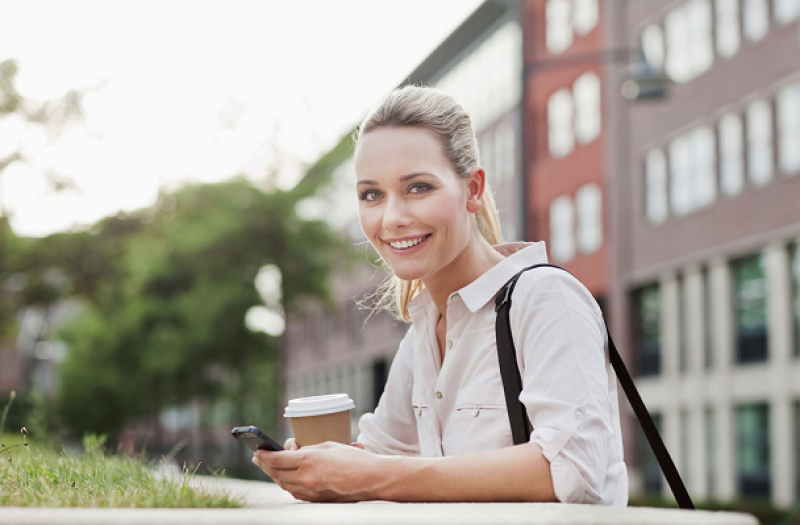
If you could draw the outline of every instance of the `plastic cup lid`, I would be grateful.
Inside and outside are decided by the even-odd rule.
[[[355,404],[348,394],[330,394],[326,395],[307,397],[290,400],[284,414],[284,417],[305,417],[322,415],[335,413],[355,408]]]

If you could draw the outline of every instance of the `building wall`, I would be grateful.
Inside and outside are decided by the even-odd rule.
[[[619,94],[619,83],[631,72],[627,65],[608,71],[606,95],[610,115],[608,161],[611,185],[612,285],[611,297],[612,331],[627,362],[640,372],[636,382],[649,409],[660,417],[662,436],[694,498],[730,499],[745,496],[766,497],[783,507],[798,500],[797,408],[800,397],[800,357],[797,350],[798,297],[795,249],[800,232],[800,170],[780,169],[779,141],[800,121],[800,106],[779,107],[775,100],[786,86],[800,85],[800,51],[797,3],[776,1],[734,3],[695,0],[621,3],[605,8],[607,16],[616,16],[618,30],[608,34],[608,47],[638,49],[649,26],[665,33],[666,62],[638,64],[663,69],[674,81],[664,99],[627,102]],[[642,307],[636,291],[649,284],[660,292],[657,366],[642,368]],[[652,483],[646,447],[631,438],[625,448],[634,492],[647,489],[668,491],[664,483]],[[720,126],[724,115],[737,115],[742,121],[742,187],[731,192],[730,147]],[[717,24],[723,4],[740,6],[732,28],[741,40],[738,50],[722,53],[718,38],[728,30]],[[766,32],[756,40],[746,37],[755,17],[747,10],[758,4],[767,6]],[[744,278],[740,260],[753,255],[762,276],[750,281]],[[749,109],[759,99],[771,113],[771,122],[762,127]],[[681,50],[681,38],[672,38],[686,21],[694,26],[688,53]],[[762,158],[773,167],[772,177],[760,179],[753,160]],[[752,326],[760,327],[763,348],[752,354]],[[793,19],[780,21],[777,13],[786,6],[797,11]],[[637,437],[629,413],[627,438]],[[766,143],[765,153],[751,145]]]
[[[551,143],[552,110],[549,103],[555,93],[565,89],[574,99],[575,83],[582,75],[593,73],[602,81],[604,65],[602,54],[604,23],[600,2],[596,3],[598,14],[597,20],[589,31],[582,35],[572,27],[572,41],[561,50],[555,51],[548,44],[548,33],[556,30],[552,21],[548,23],[548,10],[559,4],[574,5],[557,0],[527,0],[525,4],[524,22],[525,26],[526,153],[527,199],[528,203],[527,224],[530,240],[546,240],[551,262],[563,266],[580,278],[594,295],[602,299],[606,293],[608,281],[607,252],[605,240],[608,236],[605,217],[606,213],[606,109],[602,107],[602,86],[598,95],[600,127],[596,136],[586,143],[574,138],[574,147],[565,155],[553,155]],[[551,207],[555,198],[564,197],[571,199],[574,209],[578,189],[588,184],[598,185],[602,196],[599,226],[603,240],[598,247],[588,251],[575,247],[571,256],[559,257],[554,236]],[[573,212],[572,235],[576,244],[581,221],[575,208]]]

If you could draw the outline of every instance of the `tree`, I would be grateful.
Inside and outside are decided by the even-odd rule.
[[[234,398],[236,407],[248,407],[247,384],[265,384],[263,374],[271,374],[261,395],[277,400],[277,338],[249,330],[243,323],[248,310],[262,302],[253,282],[260,268],[271,263],[281,270],[283,304],[290,309],[302,296],[328,297],[327,273],[337,254],[344,253],[341,241],[321,222],[300,220],[294,213],[295,198],[288,192],[265,193],[243,179],[219,184],[187,186],[173,195],[162,195],[156,206],[139,214],[139,225],[124,239],[118,252],[105,254],[120,262],[106,264],[122,271],[100,273],[93,286],[82,285],[83,293],[93,297],[91,309],[64,332],[72,353],[61,369],[60,411],[76,432],[117,432],[125,422],[148,415],[154,416],[166,405],[180,404],[196,397],[208,398],[226,392]],[[49,238],[51,249],[65,254],[65,247],[53,248],[65,239]],[[101,239],[112,222],[105,222],[96,235]],[[73,252],[76,241],[87,242],[71,234]]]

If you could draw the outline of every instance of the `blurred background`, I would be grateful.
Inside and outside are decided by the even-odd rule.
[[[177,461],[225,469],[228,475],[258,478],[246,449],[227,436],[232,425],[255,424],[280,440],[291,434],[281,414],[288,398],[345,391],[356,401],[353,422],[376,405],[406,324],[357,306],[385,277],[357,224],[350,134],[367,111],[392,89],[408,83],[434,86],[451,94],[470,111],[507,240],[547,241],[550,260],[577,274],[594,295],[692,496],[708,505],[755,505],[788,519],[800,496],[800,0],[409,0],[399,3],[340,0],[336,2],[120,3],[5,2],[0,57],[0,404],[13,390],[19,393],[5,431],[26,424],[33,438],[68,444],[86,433],[107,433],[119,450],[156,455],[177,449]],[[621,401],[632,497],[652,503],[669,491],[626,401]]]

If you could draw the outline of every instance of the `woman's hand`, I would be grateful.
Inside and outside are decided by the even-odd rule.
[[[364,451],[362,443],[354,443],[353,447],[331,442],[299,448],[294,439],[288,439],[285,444],[286,452],[257,451],[254,455],[253,462],[266,473],[273,478],[278,485],[292,494],[295,498],[310,501],[355,501],[371,499],[370,490],[378,478],[375,474],[377,470],[378,457]]]

